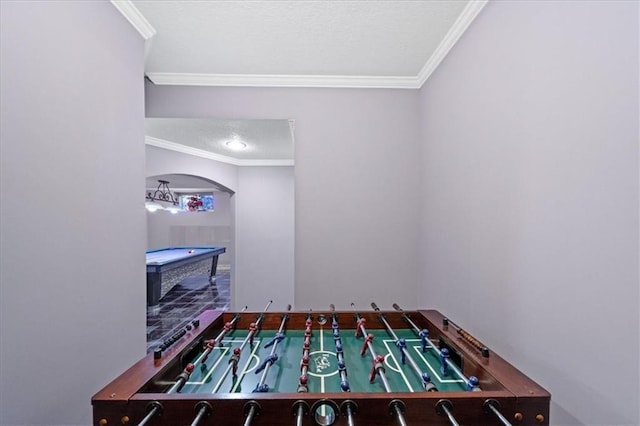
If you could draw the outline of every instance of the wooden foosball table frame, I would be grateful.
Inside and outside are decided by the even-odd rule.
[[[245,425],[247,413],[252,407],[256,414],[250,423],[259,426],[276,426],[300,424],[323,424],[314,420],[314,407],[321,405],[336,407],[335,425],[350,425],[344,411],[350,406],[355,425],[395,425],[402,422],[395,417],[395,411],[401,411],[407,425],[454,425],[442,409],[443,403],[459,425],[549,425],[550,393],[492,351],[483,354],[474,343],[479,342],[457,327],[450,326],[442,314],[434,310],[412,311],[366,311],[358,314],[365,319],[368,328],[385,328],[380,319],[382,314],[393,329],[406,329],[408,319],[419,327],[428,329],[431,340],[447,347],[463,360],[461,370],[467,376],[477,376],[481,392],[382,392],[290,393],[267,392],[263,393],[220,393],[210,394],[166,393],[167,383],[182,373],[189,358],[201,351],[206,340],[214,338],[233,317],[238,316],[234,326],[238,329],[247,329],[258,313],[244,312],[240,315],[230,312],[206,311],[198,319],[197,326],[186,332],[160,355],[151,353],[139,361],[93,396],[93,421],[95,425],[139,424],[155,406],[157,413],[148,425],[189,425],[204,406],[208,415],[198,420],[201,425]],[[264,313],[260,330],[278,330],[284,312]],[[287,329],[304,329],[309,312],[288,312]],[[354,311],[336,311],[335,315],[342,327],[355,327],[356,321]],[[313,312],[314,319],[322,315],[330,317],[333,312]],[[301,423],[296,416],[297,411],[305,412]]]

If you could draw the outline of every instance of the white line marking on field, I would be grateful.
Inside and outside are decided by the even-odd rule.
[[[235,391],[240,384],[242,380],[247,373],[247,372],[251,371],[256,368],[259,363],[259,358],[255,353],[260,345],[261,340],[254,340],[254,346],[252,350],[249,358],[243,367],[243,370],[231,390],[231,393],[235,392]],[[250,370],[247,369],[253,358],[257,358],[258,362],[254,368]]]
[[[444,383],[464,383],[463,379],[443,379],[438,373],[431,365],[426,359],[422,353],[421,346],[412,346],[412,347],[423,361],[429,369],[433,374],[433,375],[439,382]],[[420,341],[415,339],[414,341]]]
[[[217,366],[222,360],[229,350],[228,346],[219,347],[221,346],[217,346],[213,349],[217,351],[222,351],[222,354],[217,358],[215,363],[212,366],[207,372],[207,374],[203,377],[201,381],[186,381],[185,385],[189,384],[192,385],[203,385],[207,379],[212,375]],[[223,340],[223,343],[229,343],[233,342],[233,340]],[[212,355],[212,353],[209,354]]]
[[[388,359],[386,361],[390,368],[400,374],[408,388],[410,392],[415,392],[401,368],[399,363],[395,356],[392,352],[388,344],[389,342],[388,340],[384,340],[384,343],[388,353],[386,358],[389,358],[393,359],[393,360],[396,365],[397,369],[394,369],[388,361]],[[393,341],[394,343],[395,345],[395,341]]]

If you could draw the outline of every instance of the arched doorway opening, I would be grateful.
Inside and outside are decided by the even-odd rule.
[[[147,209],[146,215],[147,233],[147,278],[149,283],[149,264],[154,262],[153,255],[162,255],[170,247],[200,256],[199,249],[224,248],[224,253],[216,254],[214,263],[203,255],[202,259],[181,267],[179,271],[169,270],[163,277],[168,283],[151,303],[148,297],[147,318],[147,350],[152,350],[160,345],[181,327],[187,324],[207,309],[229,309],[231,300],[231,270],[235,257],[235,238],[233,206],[233,191],[219,183],[201,176],[177,173],[148,176],[146,180],[146,195],[154,194],[160,185],[159,181],[168,182],[164,187],[168,186],[178,204],[175,209]]]

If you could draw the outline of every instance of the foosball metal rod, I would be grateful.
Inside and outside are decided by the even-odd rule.
[[[308,383],[306,380],[303,384],[303,379],[308,380],[307,374],[311,342],[311,330],[312,320],[311,309],[307,316],[305,322],[305,337],[303,341],[303,350],[301,360],[301,374],[299,380],[298,392],[308,392]],[[309,330],[309,334],[307,336],[307,330]]]
[[[269,307],[272,303],[272,299],[265,307],[262,313],[259,314],[256,320],[252,325],[253,327],[243,343],[242,349],[248,340],[253,346],[252,338],[259,329],[260,323],[261,323],[265,313]],[[237,388],[240,384],[242,380],[237,380],[233,386],[230,392],[234,393]],[[244,369],[246,372],[246,369],[253,359],[250,356],[246,361],[244,365]]]
[[[409,352],[406,347],[400,347],[401,352],[404,354],[409,363],[421,382],[425,390],[437,390],[434,385],[429,381],[428,383],[425,379],[426,372],[421,371],[418,365]],[[396,334],[382,313],[379,313],[380,320],[382,321],[386,328],[389,333],[395,341],[396,343],[400,341],[399,337]],[[380,312],[380,310],[376,304],[372,302],[371,305],[376,312]],[[433,386],[432,389],[429,385]]]
[[[222,377],[216,386],[212,391],[212,393],[216,393],[224,381],[224,380],[233,366],[229,364],[226,369]],[[271,299],[267,304],[263,310],[258,316],[256,320],[256,330],[258,329],[261,322],[264,317],[265,312],[266,312],[272,303]],[[197,413],[196,417],[192,423],[192,426],[196,426],[204,414],[206,414],[207,407],[203,406]],[[252,330],[242,343],[241,350],[246,344],[255,332],[255,330]]]
[[[233,368],[233,364],[228,364],[222,376],[214,388],[211,392],[213,394],[217,393],[220,388],[224,382],[228,374]],[[256,326],[256,330],[258,329],[263,318],[265,313],[272,301],[270,301],[261,314],[259,314],[255,322]],[[246,337],[239,348],[241,352],[249,341],[255,332],[253,329]]]
[[[337,350],[338,342],[342,346],[341,338],[339,335],[339,326],[334,304],[330,304],[330,310],[332,314],[332,330],[335,323],[337,333],[338,333],[336,338],[334,334],[334,342],[336,345],[336,352],[339,366],[341,362],[345,368],[339,368],[339,372],[341,380],[341,388],[343,392],[348,392],[350,391],[348,382],[347,377],[345,361],[343,352]],[[347,413],[351,413],[350,409]]]
[[[206,417],[208,417],[212,412],[212,408],[210,404],[205,401],[201,401],[195,406],[197,414],[192,423],[190,424],[193,426],[197,426],[200,421]]]
[[[245,417],[245,422],[243,423],[245,426],[250,425],[253,420],[254,416],[255,416],[257,411],[256,410],[253,406],[249,411],[246,418]]]
[[[205,361],[214,348],[215,344],[222,344],[222,341],[231,328],[233,327],[239,318],[241,313],[245,311],[249,307],[245,306],[240,312],[235,314],[233,318],[227,323],[226,322],[225,326],[218,336],[214,338],[212,342],[213,346],[207,346],[207,348],[193,364],[197,366],[198,362]]]
[[[308,365],[303,365],[302,368],[301,375],[304,376],[307,374],[308,369]],[[303,349],[303,359],[305,355],[308,356],[309,356],[310,350],[311,349]],[[311,314],[310,312],[307,316],[307,321],[310,321],[311,319]],[[310,340],[310,335],[309,337],[309,342]]]
[[[440,415],[445,415],[447,418],[451,426],[460,426],[456,420],[451,412],[453,408],[452,404],[449,400],[443,399],[438,401],[436,405],[436,413]]]
[[[377,357],[375,350],[371,342],[366,340],[368,334],[363,324],[361,324],[357,327],[359,327],[365,339],[368,350],[371,355],[374,362]],[[391,392],[391,388],[385,374],[381,366],[377,370],[383,382],[384,387],[386,392],[389,393]],[[358,323],[361,318],[360,314],[356,311],[356,316]],[[351,306],[355,309],[355,304],[351,302]]]
[[[302,426],[303,424],[304,411],[304,407],[301,405],[299,405],[297,410],[296,421],[296,426]]]
[[[305,415],[309,414],[309,405],[303,400],[298,400],[293,404],[292,408],[292,412],[296,419],[296,426],[303,426],[303,419]]]
[[[377,355],[375,351],[371,342],[366,340],[368,334],[363,324],[360,324],[359,327],[365,339],[368,348],[374,362],[376,361]],[[377,372],[382,380],[386,393],[391,393],[391,387],[389,384],[382,366],[377,368]],[[407,426],[403,415],[398,405],[394,405],[394,410],[398,421],[401,426]],[[360,315],[356,310],[356,317],[358,323],[362,319]],[[354,310],[356,309],[355,305],[352,301],[351,305]]]
[[[505,426],[513,426],[502,414],[499,410],[500,406],[499,402],[494,399],[487,399],[483,405],[485,412],[490,412],[494,414],[501,422]]]
[[[221,342],[224,337],[239,318],[240,313],[236,313],[232,319],[232,320],[225,324],[225,328],[220,333],[206,348],[200,356],[192,363],[188,365],[183,372],[179,375],[174,384],[166,393],[171,394],[176,392],[180,392],[184,385],[188,380],[193,369],[200,363],[204,363],[215,346],[216,342]],[[246,305],[241,312],[243,312],[247,309]]]
[[[356,403],[348,400],[344,402],[343,401],[341,410],[344,414],[347,419],[347,426],[355,426],[355,422],[353,420],[353,416],[355,413],[355,409]]]
[[[474,386],[470,381],[455,364],[448,358],[446,358],[445,361],[450,368],[469,386]],[[394,303],[393,306],[397,311],[402,312],[404,318],[413,328],[418,334],[422,331],[398,305]],[[435,346],[428,338],[427,340],[428,346],[435,351],[439,358],[441,357],[441,353],[440,349]]]
[[[153,417],[161,412],[162,412],[162,407],[160,403],[156,401],[152,401],[148,406],[149,411],[145,417],[138,424],[138,426],[143,426],[147,424]]]
[[[287,313],[284,314],[280,325],[277,334],[282,334],[289,317],[288,313],[291,309],[291,305],[288,305],[287,309]],[[262,386],[266,380],[266,377],[270,368],[272,364],[270,361],[266,365],[263,371],[261,378],[259,382],[259,386]],[[276,351],[279,341],[280,340],[275,340],[270,353],[270,357],[273,357]]]
[[[268,361],[264,368],[263,373],[259,382],[255,389],[259,389],[263,386],[266,379],[266,376],[272,363]],[[289,316],[288,312],[292,309],[290,303],[287,307],[287,313],[284,314],[279,328],[277,334],[281,334],[283,332],[285,325],[288,320]],[[257,411],[255,406],[252,406],[248,413],[244,423],[242,424],[245,426],[251,425],[253,418]],[[273,358],[279,342],[280,340],[276,339],[273,344],[270,354],[269,358]]]

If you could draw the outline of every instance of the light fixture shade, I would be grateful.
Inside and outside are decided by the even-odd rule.
[[[180,210],[179,206],[171,205],[167,207],[165,207],[165,211],[166,210],[172,214],[177,214]]]
[[[231,140],[226,142],[226,146],[231,149],[235,151],[240,151],[245,149],[247,145],[239,140],[237,139],[233,139]]]
[[[155,202],[150,201],[146,201],[148,202],[145,202],[145,207],[148,211],[153,213],[154,212],[158,210],[162,210],[163,208],[163,206]]]

